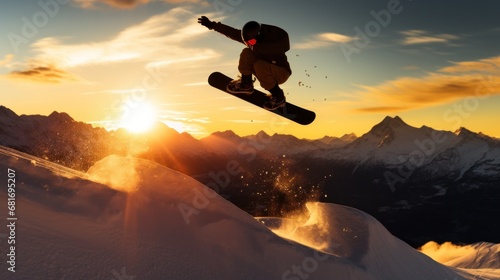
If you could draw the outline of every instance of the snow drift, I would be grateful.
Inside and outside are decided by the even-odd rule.
[[[15,169],[17,175],[16,208],[18,213],[16,247],[16,273],[7,271],[4,260],[0,272],[0,279],[260,279],[483,279],[488,279],[474,274],[474,270],[465,271],[440,264],[394,237],[374,218],[356,209],[333,204],[311,203],[303,219],[255,219],[192,178],[152,162],[128,157],[110,156],[97,163],[85,174],[72,171],[46,161],[0,147],[0,165],[3,170],[7,168]],[[265,224],[272,228],[282,228],[281,237],[269,229]],[[5,202],[6,191],[3,187],[0,194]],[[2,253],[6,245],[2,241]]]

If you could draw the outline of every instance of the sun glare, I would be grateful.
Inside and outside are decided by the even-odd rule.
[[[138,107],[132,108],[127,112],[126,112],[122,118],[120,126],[124,128],[133,133],[141,133],[145,132],[149,130],[153,127],[157,120],[157,116],[155,108],[151,105],[147,103],[142,103],[137,106]]]

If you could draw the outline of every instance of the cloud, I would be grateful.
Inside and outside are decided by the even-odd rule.
[[[219,54],[212,50],[192,47],[186,43],[206,33],[206,29],[201,28],[193,19],[193,15],[185,9],[179,8],[174,8],[165,13],[153,16],[141,23],[127,28],[108,40],[103,41],[74,44],[67,44],[61,39],[52,37],[42,38],[31,45],[36,56],[30,60],[42,62],[46,65],[55,65],[51,68],[63,69],[67,71],[72,68],[93,65],[104,65],[113,63],[136,62],[142,62],[147,63],[147,68],[164,66],[180,62],[186,65],[195,64],[201,60],[215,57]],[[34,67],[24,66],[28,69],[16,72],[29,72]]]
[[[29,80],[38,82],[47,83],[59,83],[65,81],[75,81],[79,80],[76,76],[70,73],[52,66],[40,66],[32,65],[25,70],[19,71],[14,71],[8,74],[9,77],[13,78]]]
[[[83,8],[95,8],[96,3],[100,3],[105,4],[112,7],[123,9],[130,9],[136,7],[136,6],[146,4],[150,2],[150,0],[75,0],[76,4]]]
[[[405,111],[411,109],[411,107],[409,106],[373,106],[375,107],[370,107],[360,108],[356,111],[367,113],[377,113],[392,112],[396,112]]]
[[[454,65],[440,69],[441,72],[448,73],[454,73],[471,72],[475,71],[476,72],[489,72],[498,71],[500,66],[500,56],[491,58],[475,61],[453,62]]]
[[[435,43],[450,43],[450,41],[459,39],[459,37],[454,35],[448,34],[439,34],[433,35],[426,31],[422,30],[406,30],[399,33],[406,37],[400,42],[404,45],[426,44]]]
[[[204,4],[202,3],[209,4],[203,0],[164,0],[164,2],[174,4],[191,3],[200,3]]]
[[[397,112],[444,104],[461,99],[471,97],[483,97],[500,94],[500,60],[497,58],[483,60],[494,63],[491,67],[485,68],[480,62],[456,62],[452,69],[447,67],[440,70],[440,72],[430,73],[420,78],[408,77],[403,77],[396,79],[374,86],[358,86],[361,90],[357,92],[358,101],[363,104],[370,104],[370,105],[356,109],[357,112],[368,113],[395,113]],[[486,69],[491,70],[486,73],[476,72],[471,70],[484,70]]]
[[[294,46],[295,49],[313,49],[327,47],[334,45],[343,44],[350,42],[356,39],[356,37],[351,37],[344,35],[336,33],[321,33],[317,34],[310,38],[308,38],[306,42],[299,43]]]
[[[75,0],[75,3],[82,8],[90,9],[95,8],[99,4],[103,4],[112,7],[120,9],[132,9],[138,6],[147,4],[155,0]],[[162,2],[173,4],[195,3],[207,5],[208,4],[205,0],[163,0]]]
[[[11,63],[14,57],[14,55],[10,54],[8,54],[4,56],[4,59],[0,60],[0,67],[2,67],[6,66]]]
[[[188,20],[192,21],[192,13],[180,8],[175,8],[165,13],[154,16],[139,24],[127,28],[110,40],[99,42],[69,45],[56,38],[45,38],[33,43],[34,50],[39,53],[38,58],[55,62],[63,67],[73,67],[94,64],[102,64],[127,61],[149,61],[153,60],[172,61],[181,61],[195,57],[212,57],[216,55],[212,50],[187,47],[183,44],[206,32],[195,22],[189,23]]]
[[[450,242],[446,242],[440,245],[434,241],[430,241],[421,247],[420,250],[423,253],[427,255],[436,261],[444,264],[457,258],[462,257],[466,255],[473,255],[477,252],[471,245],[461,246],[455,245]]]

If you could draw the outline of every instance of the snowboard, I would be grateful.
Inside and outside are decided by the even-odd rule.
[[[209,84],[214,87],[238,98],[253,104],[267,111],[274,113],[292,121],[302,125],[307,125],[311,123],[315,120],[316,114],[312,111],[305,109],[293,104],[286,102],[286,106],[273,110],[267,110],[263,108],[264,103],[269,100],[270,95],[264,93],[258,90],[254,90],[254,92],[250,94],[236,94],[228,92],[226,88],[227,86],[233,79],[219,72],[214,72],[209,76],[208,81]]]

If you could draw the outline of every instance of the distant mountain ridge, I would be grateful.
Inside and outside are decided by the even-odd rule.
[[[18,115],[11,110],[3,106],[0,106],[0,145],[5,146],[62,164],[75,169],[82,170],[90,167],[91,163],[100,159],[103,154],[114,153],[119,153],[119,148],[112,143],[117,143],[117,139],[114,134],[108,132],[102,128],[94,128],[89,124],[75,121],[66,113],[53,112],[49,116],[33,115]]]
[[[243,137],[231,131],[216,132],[204,138],[197,140],[187,133],[180,133],[159,122],[152,133],[132,137],[122,130],[109,131],[76,121],[67,114],[54,112],[48,116],[32,115],[18,115],[4,106],[0,106],[0,144],[42,157],[59,161],[65,157],[70,157],[61,163],[67,163],[71,160],[85,162],[94,161],[113,153],[126,153],[132,142],[145,144],[144,150],[152,153],[167,149],[170,154],[197,156],[203,157],[213,154],[234,156],[241,153],[244,144],[270,156],[283,155],[303,155],[307,153],[307,157],[354,162],[358,164],[381,164],[389,166],[407,165],[419,168],[429,165],[431,169],[458,172],[461,177],[467,172],[482,172],[486,175],[500,174],[500,141],[481,133],[476,133],[462,127],[455,132],[435,130],[426,126],[418,128],[408,125],[399,117],[385,117],[383,121],[375,125],[371,130],[359,137],[353,134],[347,134],[341,137],[326,136],[317,140],[301,139],[294,136],[279,134],[269,135],[262,131],[257,134]],[[81,169],[92,164],[72,163],[70,167]]]
[[[239,137],[231,131],[215,133],[201,140],[202,143],[209,143],[216,152],[234,155],[238,153],[237,147],[245,141],[254,140],[255,145],[261,146],[261,151],[274,156],[285,155],[300,155],[309,157],[334,161],[346,161],[357,164],[382,165],[392,168],[405,165],[407,169],[418,170],[426,170],[435,176],[439,175],[459,179],[468,172],[477,173],[481,175],[498,177],[500,173],[500,141],[481,133],[475,133],[465,128],[461,128],[455,132],[435,130],[427,126],[416,128],[405,123],[399,116],[395,117],[387,117],[380,123],[374,126],[370,131],[359,137],[349,134],[339,138],[327,136],[318,140],[311,140],[299,139],[293,136],[276,134],[271,136],[261,132],[255,136]]]

